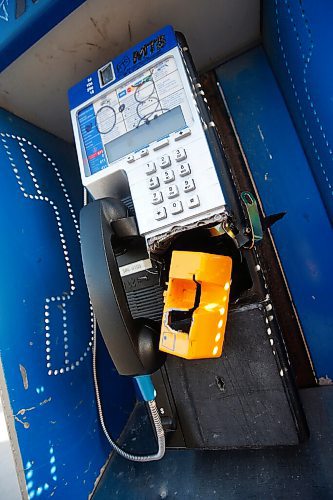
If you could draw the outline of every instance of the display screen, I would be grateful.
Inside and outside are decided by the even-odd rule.
[[[112,163],[133,153],[166,136],[187,126],[191,127],[193,119],[184,86],[174,57],[169,56],[148,68],[144,68],[129,79],[122,82],[116,87],[112,87],[86,107],[79,111],[78,116],[81,134],[89,167],[89,173],[94,174],[107,167]],[[99,77],[102,83],[106,81],[111,77],[110,69],[107,65],[100,69]]]
[[[134,151],[139,150],[153,142],[158,140],[168,135],[185,127],[186,123],[180,106],[178,106],[144,123],[138,127],[128,132],[105,144],[105,149],[109,164],[125,156]]]

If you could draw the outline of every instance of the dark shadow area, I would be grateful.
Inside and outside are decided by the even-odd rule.
[[[326,499],[333,498],[332,454],[333,446],[333,386],[301,390],[302,400],[310,428],[310,439],[301,445],[260,450],[199,451],[191,450],[169,450],[162,461],[143,464],[135,464],[113,455],[94,496],[94,500],[105,500],[110,498],[146,500],[162,498],[200,498],[211,499],[224,498],[230,500],[266,498],[274,499],[299,498],[303,500]],[[144,426],[132,425],[128,435],[129,443],[135,444],[135,451],[148,452],[147,442],[153,437],[145,432],[149,430],[148,420],[145,416],[146,429],[143,433]],[[142,416],[137,418],[142,421]]]

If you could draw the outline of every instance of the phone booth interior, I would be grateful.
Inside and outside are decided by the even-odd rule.
[[[176,5],[172,0],[158,7],[146,2],[134,15],[129,1],[116,9],[105,0],[86,1],[0,74],[0,160],[3,167],[1,189],[4,208],[2,218],[6,243],[1,247],[2,263],[1,393],[21,492],[24,498],[81,496],[139,498],[206,496],[257,494],[265,488],[278,494],[282,485],[295,493],[318,489],[324,494],[332,492],[332,485],[324,481],[332,438],[328,431],[332,415],[330,314],[328,287],[331,268],[330,200],[328,195],[330,131],[323,90],[322,101],[314,93],[314,68],[321,72],[315,45],[324,50],[327,27],[322,19],[322,33],[315,30],[321,14],[306,2],[259,5],[260,1],[214,3],[209,10],[196,1]],[[136,240],[133,259],[128,249],[115,255],[125,299],[134,320],[145,314],[151,321],[160,321],[163,308],[163,287],[158,279],[138,288],[132,279],[149,275],[147,248],[170,264],[172,251],[229,255],[233,264],[228,321],[221,358],[188,360],[170,355],[152,377],[157,392],[156,401],[165,432],[167,451],[162,461],[143,465],[125,460],[112,452],[102,428],[95,393],[92,357],[96,337],[96,373],[99,383],[99,398],[108,430],[130,453],[149,455],[156,447],[152,423],[136,386],[110,358],[110,347],[98,328],[89,298],[81,258],[80,242],[89,240],[89,234],[80,233],[79,211],[106,197],[119,199],[136,218],[143,245]],[[200,223],[230,212],[240,235],[236,245],[226,239],[208,238]],[[144,99],[152,99],[150,75],[158,71],[163,78],[152,80],[161,106],[151,126],[139,129],[152,112]],[[174,42],[154,58],[153,41],[166,32]],[[255,199],[263,232],[262,241],[255,243],[256,227],[250,214]],[[224,147],[220,153],[213,137],[201,125],[213,122]],[[161,253],[161,234],[168,234],[176,225],[180,230]],[[139,66],[129,71],[126,53],[137,48]],[[177,56],[190,52],[201,78],[190,75],[191,65]],[[169,24],[186,35],[187,43],[173,38]],[[304,61],[300,75],[297,47],[303,49]],[[145,41],[150,60],[144,62],[140,51]],[[322,425],[319,438],[315,410],[320,413]],[[316,464],[313,483],[305,479]],[[288,478],[282,462],[296,475]],[[265,481],[257,470],[263,462]],[[133,265],[145,262],[138,272]],[[179,72],[171,82],[170,74]]]

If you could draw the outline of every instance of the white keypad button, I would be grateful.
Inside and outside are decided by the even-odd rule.
[[[144,157],[148,155],[149,154],[149,150],[146,148],[142,149],[139,153],[140,157]]]
[[[186,153],[184,149],[185,148],[179,148],[173,152],[174,156],[174,159],[178,162],[180,162],[186,159],[187,157]]]
[[[167,192],[167,197],[170,199],[177,197],[179,195],[179,191],[177,186],[175,185],[171,185],[173,186],[169,186]]]
[[[180,140],[185,137],[189,136],[191,134],[191,130],[188,128],[184,129],[183,129],[178,132],[177,131],[174,135],[174,140],[176,141]]]
[[[155,205],[161,203],[163,200],[163,196],[161,191],[157,191],[153,193],[152,198],[152,203]]]
[[[158,177],[154,176],[148,180],[148,186],[150,190],[152,190],[158,188],[160,184],[159,181]]]
[[[161,220],[166,218],[167,216],[165,207],[160,207],[156,209],[155,210],[155,219],[157,220]]]
[[[171,204],[170,210],[173,215],[179,214],[179,213],[183,212],[183,208],[182,203],[181,201],[176,201]]]
[[[157,160],[158,166],[164,169],[171,165],[171,161],[169,156],[167,155],[163,155],[162,157]]]
[[[133,154],[131,154],[127,156],[127,162],[130,163],[134,162],[135,160],[135,158]]]
[[[153,150],[156,151],[168,145],[169,143],[169,139],[167,138],[165,138],[158,141],[153,144]]]
[[[198,196],[197,195],[193,195],[187,200],[188,208],[190,209],[198,207],[200,205],[200,201]]]
[[[184,192],[189,192],[194,190],[196,186],[195,185],[194,181],[192,178],[190,179],[185,180],[183,184],[183,188]]]
[[[169,169],[171,170],[165,170],[162,172],[162,176],[164,183],[169,183],[175,180],[175,176],[173,170]]]
[[[180,165],[180,168],[179,173],[181,177],[184,177],[190,174],[191,173],[191,169],[189,163],[184,163]]]
[[[145,167],[145,171],[147,175],[150,175],[156,172],[156,167],[154,162],[150,162],[148,163],[147,163]]]

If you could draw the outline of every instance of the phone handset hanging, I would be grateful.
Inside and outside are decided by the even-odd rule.
[[[105,426],[98,387],[96,369],[96,339],[94,340],[93,367],[97,403],[102,427],[108,440],[115,450],[125,458],[135,461],[146,461],[157,460],[163,457],[165,450],[165,441],[163,429],[155,401],[155,392],[149,375],[160,368],[164,362],[166,356],[158,350],[159,334],[150,323],[132,319],[128,305],[113,247],[117,238],[125,239],[140,238],[134,217],[129,216],[127,208],[122,202],[116,199],[107,198],[94,201],[82,208],[80,216],[81,246],[83,265],[90,298],[102,336],[117,370],[120,374],[134,377],[144,399],[148,404],[154,423],[158,445],[158,450],[156,454],[143,456],[130,454],[120,448],[110,436]]]

